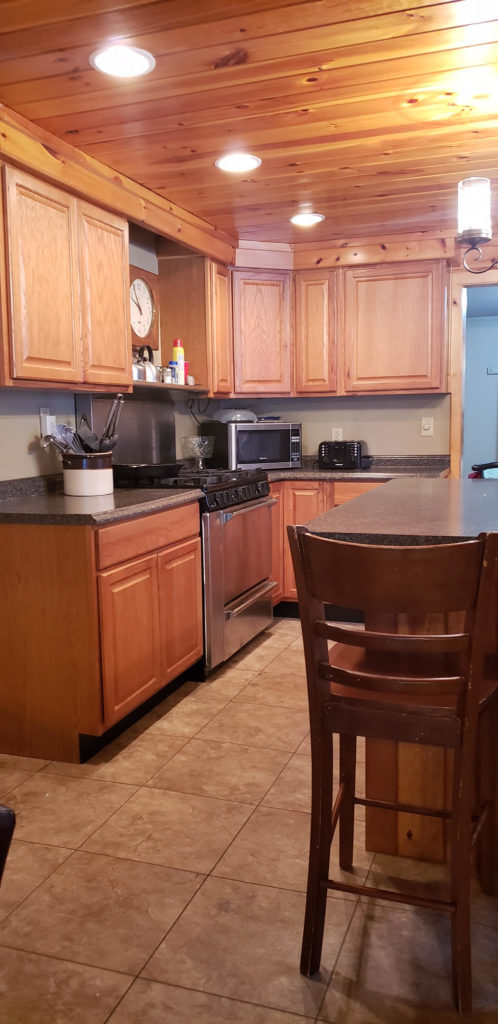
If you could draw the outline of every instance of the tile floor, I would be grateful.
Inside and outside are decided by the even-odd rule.
[[[7,1024],[238,1024],[295,1024],[318,1021],[334,1024],[445,1024],[459,1020],[451,1004],[448,919],[435,913],[334,895],[329,900],[321,974],[309,981],[298,970],[306,875],[309,813],[309,739],[304,670],[299,624],[291,620],[279,620],[206,683],[188,683],[84,766],[0,755],[0,799],[16,809],[18,821],[0,896],[0,1019]],[[498,901],[475,894],[474,907],[474,1021],[498,1022]],[[439,883],[440,869],[365,853],[363,813],[359,809],[356,833],[355,877],[378,885],[397,884],[410,869]]]

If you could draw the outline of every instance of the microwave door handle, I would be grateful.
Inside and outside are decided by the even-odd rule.
[[[232,512],[228,511],[223,513],[223,522],[225,523],[235,517],[247,514],[255,509],[259,509],[272,506],[277,503],[277,499],[273,498],[265,501],[261,501],[257,500],[253,503],[249,503],[239,510]]]

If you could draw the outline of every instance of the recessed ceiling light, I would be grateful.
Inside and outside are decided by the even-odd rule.
[[[291,222],[296,225],[302,227],[309,227],[321,222],[325,219],[324,215],[318,213],[308,212],[303,212],[295,215],[290,218]]]
[[[155,59],[149,52],[136,47],[120,44],[113,44],[94,51],[90,56],[90,64],[98,70],[107,74],[118,77],[136,77],[149,73],[155,66]]]
[[[250,171],[260,166],[262,161],[259,157],[247,153],[239,152],[233,152],[219,158],[215,161],[215,165],[220,169],[229,172],[236,173]]]

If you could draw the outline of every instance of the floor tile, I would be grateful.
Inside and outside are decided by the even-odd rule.
[[[274,807],[291,810],[309,812],[311,808],[311,758],[305,754],[295,753],[267,793],[262,802],[264,806]]]
[[[375,887],[428,896],[439,899],[449,899],[449,865],[422,861],[409,858],[375,854],[368,877],[368,884]],[[471,912],[472,922],[498,928],[498,898],[486,895],[481,892],[478,880],[474,871],[471,882]]]
[[[213,874],[234,879],[306,892],[309,848],[310,815],[302,812],[277,809],[272,807],[260,806],[255,811],[214,869]],[[351,872],[340,871],[338,864],[338,835],[334,838],[331,857],[331,876],[351,884],[364,884],[373,856],[364,850],[365,841],[362,823],[358,823],[355,833],[353,868]],[[338,893],[337,897],[356,900],[356,895]]]
[[[251,805],[157,789],[147,788],[141,790],[97,831],[85,845],[85,850],[198,872],[209,872],[252,811]]]
[[[3,1021],[7,1024],[104,1024],[113,1008],[129,986],[131,979],[125,975],[9,949],[2,948],[0,959],[0,1002]]]
[[[241,691],[254,676],[254,672],[225,667],[221,672],[217,672],[208,676],[206,681],[198,684],[195,691],[196,699],[199,700],[206,699],[224,701],[229,701]]]
[[[279,662],[276,662],[274,672],[268,669],[254,677],[235,698],[235,702],[254,703],[263,704],[271,706],[295,708],[307,710],[308,706],[308,699],[305,679],[301,675],[293,673],[287,674],[281,670]]]
[[[135,787],[89,779],[80,779],[37,773],[15,790],[11,804],[17,815],[15,837],[22,840],[76,848],[102,823],[135,792]]]
[[[175,735],[187,737],[193,736],[225,706],[226,702],[201,699],[197,700],[195,694],[187,696],[173,704],[164,708],[162,716],[157,718],[150,728],[148,734],[153,736],[168,735]]]
[[[199,1024],[311,1024],[314,1018],[299,1016],[241,1002],[235,1000],[141,979],[137,979],[109,1020],[109,1024],[191,1024],[195,1021]]]
[[[307,712],[298,709],[274,708],[270,711],[268,707],[255,704],[246,704],[234,701],[221,711],[200,733],[200,738],[236,742],[244,745],[284,750],[294,752],[303,739],[309,727]]]
[[[231,660],[232,664],[243,670],[248,671],[259,672],[277,658],[281,653],[283,645],[278,638],[271,638],[250,644],[243,648],[240,653],[234,655]]]
[[[205,877],[194,873],[77,851],[0,926],[0,944],[131,974],[137,974]]]
[[[319,1019],[336,1024],[404,1024],[411,1021],[421,1024],[453,1024],[460,1019],[453,1007],[451,985],[450,929],[448,917],[411,907],[401,910],[359,903],[349,931],[336,964]],[[498,1020],[498,976],[497,965],[498,931],[477,925],[473,933],[474,1013],[465,1019],[489,1024]]]
[[[147,731],[135,737],[124,734],[84,764],[69,764],[61,762],[49,762],[40,775],[53,774],[83,778],[90,778],[135,785],[143,785],[176,754],[186,741],[186,737],[164,734],[160,740],[157,735]]]
[[[284,752],[215,741],[193,738],[150,780],[149,786],[208,796],[217,797],[254,804],[261,799],[286,763],[289,755]]]
[[[19,785],[27,780],[33,773],[13,768],[0,767],[0,801],[9,804],[8,798],[10,793]]]
[[[298,1015],[313,1016],[319,1007],[325,988],[325,984],[345,935],[354,907],[354,903],[338,900],[334,902],[338,909],[326,932],[322,972],[313,979],[305,979],[298,970],[304,909],[304,897],[301,893],[209,877],[142,972],[145,977],[291,1012]]]
[[[259,806],[213,870],[213,875],[305,892],[307,879],[310,815],[300,812],[283,810]]]
[[[32,773],[37,771],[48,763],[46,760],[37,758],[26,757],[18,755],[13,755],[0,753],[0,768],[21,770]]]
[[[10,848],[0,890],[0,921],[17,906],[73,852],[69,849],[19,841],[14,838]]]

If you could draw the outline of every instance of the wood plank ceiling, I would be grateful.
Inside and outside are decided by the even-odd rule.
[[[0,39],[0,101],[49,131],[226,232],[243,239],[289,242],[418,233],[454,235],[456,230],[456,183],[465,176],[488,175],[498,190],[498,0],[420,0],[409,5],[401,0],[140,0],[2,0]],[[154,53],[157,65],[150,75],[133,81],[114,80],[89,67],[88,55],[104,41],[119,38]],[[234,148],[257,153],[264,163],[256,172],[233,177],[214,167],[215,157]],[[291,214],[310,207],[326,215],[324,223],[306,232],[289,224]]]

